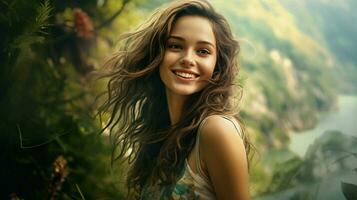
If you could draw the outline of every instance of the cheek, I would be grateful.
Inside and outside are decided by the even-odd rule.
[[[165,53],[164,57],[159,67],[160,74],[160,78],[163,79],[168,75],[164,75],[168,73],[167,72],[169,69],[169,65],[170,67],[172,60],[171,62],[172,58],[171,60],[170,55],[171,54]]]
[[[216,64],[216,60],[215,58],[213,59],[207,60],[204,65],[205,66],[204,68],[204,72],[205,76],[211,78],[213,74]]]
[[[167,67],[168,67],[174,63],[177,59],[177,54],[176,54],[172,52],[166,51],[164,55],[164,57],[162,61],[162,65],[166,66]]]

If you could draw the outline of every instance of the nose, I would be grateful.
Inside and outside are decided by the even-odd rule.
[[[194,57],[193,52],[192,50],[187,50],[189,51],[186,51],[184,55],[182,57],[180,61],[180,64],[184,67],[191,67],[195,65]]]

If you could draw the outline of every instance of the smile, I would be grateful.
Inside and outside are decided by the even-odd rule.
[[[191,80],[189,79],[194,79],[198,77],[199,75],[192,73],[182,71],[176,70],[171,71],[177,76],[181,78],[187,79]]]

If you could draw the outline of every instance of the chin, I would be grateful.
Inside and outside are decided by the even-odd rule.
[[[189,88],[185,87],[187,88],[173,88],[169,90],[173,93],[173,94],[185,96],[189,96],[199,92],[203,89],[202,88],[198,89],[199,88]]]

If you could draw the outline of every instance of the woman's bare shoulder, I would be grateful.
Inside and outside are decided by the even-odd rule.
[[[243,141],[238,132],[236,123],[223,117],[218,115],[214,115],[209,117],[201,130],[201,153],[202,159],[207,169],[208,173],[216,192],[218,199],[249,199],[248,181],[249,177],[248,172],[246,152]]]
[[[203,137],[207,139],[218,139],[222,137],[223,137],[223,139],[226,137],[231,137],[236,138],[237,135],[240,139],[240,135],[239,131],[241,130],[239,124],[236,120],[235,118],[227,116],[216,115],[212,115],[208,117],[207,117],[206,121],[202,128],[201,127],[201,131],[204,135],[200,137]]]

